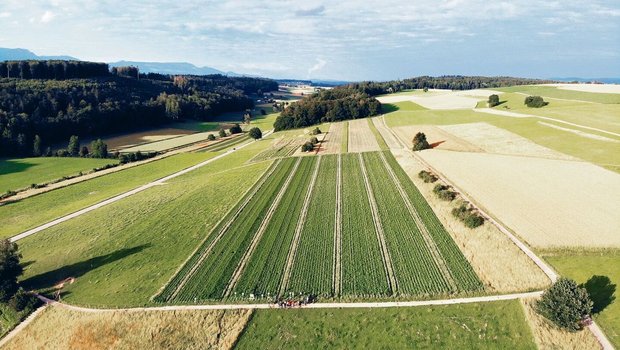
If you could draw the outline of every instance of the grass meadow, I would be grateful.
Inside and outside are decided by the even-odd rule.
[[[329,348],[404,349],[465,349],[537,349],[521,307],[518,301],[504,301],[487,303],[444,306],[406,308],[346,309],[257,310],[237,343],[237,349],[303,349],[308,348],[325,349]]]
[[[101,167],[105,165],[119,163],[116,159],[73,158],[45,157],[38,157],[36,158],[28,158],[0,159],[0,192],[5,192],[9,190],[17,190],[31,186],[33,184],[41,184],[62,178],[64,176],[76,175],[80,172],[85,172],[92,171],[93,168]]]

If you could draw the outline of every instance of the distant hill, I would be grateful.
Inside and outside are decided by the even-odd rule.
[[[121,61],[109,63],[110,67],[127,66],[133,66],[138,67],[141,73],[179,74],[204,75],[218,74],[230,76],[240,76],[239,74],[232,72],[224,72],[211,67],[199,67],[187,62],[149,62],[127,61]]]
[[[620,84],[620,78],[590,78],[570,77],[565,77],[561,78],[552,78],[552,80],[555,80],[565,82],[574,82],[572,81],[581,82],[598,82],[608,84]]]
[[[9,48],[0,48],[0,61],[11,60],[80,60],[70,56],[63,55],[55,56],[40,56],[26,49],[17,48],[13,49]]]

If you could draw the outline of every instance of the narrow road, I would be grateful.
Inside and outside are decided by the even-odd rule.
[[[135,194],[146,190],[154,186],[165,184],[165,182],[200,168],[218,160],[228,155],[253,143],[254,142],[250,141],[215,157],[162,178],[129,191],[115,196],[70,214],[64,216],[32,229],[26,231],[10,238],[10,242],[15,242],[44,230],[51,227],[107,205],[121,200]],[[265,137],[269,135],[272,131],[269,131],[264,134]]]

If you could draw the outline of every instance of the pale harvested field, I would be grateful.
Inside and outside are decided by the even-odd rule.
[[[554,86],[560,89],[572,90],[585,92],[598,93],[616,93],[620,94],[620,85],[616,84],[545,84],[549,86]]]
[[[122,311],[95,313],[80,312],[58,307],[48,307],[43,313],[10,341],[5,348],[18,350],[41,349],[70,349],[74,350],[89,349],[184,349],[231,349],[243,329],[251,314],[251,310],[234,310],[150,311],[146,312],[130,311]]]
[[[455,203],[439,200],[432,190],[436,183],[425,183],[416,175],[422,170],[427,169],[415,159],[409,151],[400,149],[391,151],[400,164],[426,199],[444,226],[450,234],[485,285],[486,289],[491,292],[504,293],[517,292],[543,288],[549,285],[550,281],[544,273],[504,234],[496,227],[488,222],[474,230],[468,229],[450,213]]]
[[[620,142],[620,140],[614,139],[599,135],[588,133],[583,131],[570,128],[568,128],[562,127],[557,125],[539,121],[538,123],[544,126],[550,127],[555,129],[564,131],[578,135],[590,139],[602,141],[616,143]]]
[[[489,95],[494,94],[501,94],[501,92],[483,89],[477,90],[451,91],[434,92],[433,94],[423,95],[425,94],[398,94],[382,96],[376,98],[382,103],[394,103],[406,101],[410,101],[429,109],[437,109],[441,110],[450,109],[466,109],[475,108],[479,101],[488,98]]]
[[[118,150],[134,146],[141,144],[164,140],[193,133],[194,131],[174,128],[165,128],[163,129],[159,129],[128,134],[104,139],[105,142],[110,150]]]
[[[577,332],[569,332],[561,329],[551,323],[535,311],[534,307],[536,299],[520,299],[527,319],[530,325],[534,339],[539,349],[602,349],[596,338],[588,329]]]
[[[476,146],[489,153],[538,157],[556,159],[560,159],[575,160],[575,158],[564,154],[539,145],[521,136],[487,123],[481,122],[474,123],[438,126],[439,128],[451,134]]]
[[[320,145],[321,149],[319,151],[320,154],[335,154],[340,153],[343,134],[344,128],[343,129],[344,124],[341,122],[331,123],[328,133],[324,136],[323,140]]]
[[[620,175],[589,163],[572,161],[479,153],[428,150],[420,153],[421,157],[488,211],[531,245],[537,248],[589,248],[620,247],[620,235],[618,231],[620,224],[620,202],[617,197],[620,192]]]
[[[372,118],[373,123],[385,141],[387,145],[390,149],[401,149],[403,146],[395,136],[390,131],[384,122],[384,117],[379,117],[375,118]]]
[[[399,138],[410,148],[411,148],[413,144],[412,140],[417,132],[421,132],[425,134],[428,141],[434,149],[438,149],[471,152],[483,152],[483,149],[473,144],[459,138],[447,132],[436,126],[430,125],[412,125],[410,126],[402,126],[393,128],[394,131]]]
[[[122,152],[134,152],[163,151],[195,143],[207,141],[208,134],[218,135],[216,132],[202,132],[200,133],[194,133],[187,135],[168,139],[136,146],[122,149]]]
[[[348,152],[354,153],[357,152],[380,151],[380,148],[376,139],[371,129],[370,128],[366,119],[357,119],[355,120],[350,120],[349,123],[348,148]]]

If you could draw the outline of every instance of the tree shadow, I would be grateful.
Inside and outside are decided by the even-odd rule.
[[[593,275],[589,280],[582,285],[588,292],[593,303],[593,307],[592,312],[596,314],[603,310],[615,300],[615,296],[616,284],[612,284],[608,276]]]
[[[77,278],[82,276],[88,272],[96,269],[110,263],[117,261],[134,254],[138,253],[152,245],[146,244],[130,248],[126,248],[118,250],[108,254],[99,256],[86,260],[69,265],[28,278],[19,283],[26,289],[43,289],[50,288],[66,278],[72,277]]]
[[[0,175],[5,175],[25,171],[29,168],[36,165],[23,160],[15,159],[0,159]]]
[[[444,140],[442,141],[440,141],[432,143],[428,146],[430,146],[430,148],[435,148],[442,144],[443,143],[447,141]]]
[[[381,104],[381,113],[385,114],[393,112],[400,110],[400,107],[394,104],[387,103],[385,104]]]

